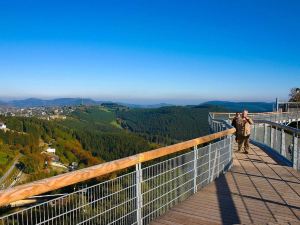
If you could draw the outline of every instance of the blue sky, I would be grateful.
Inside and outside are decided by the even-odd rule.
[[[113,1],[29,1],[0,0],[0,99],[36,97],[44,98],[67,97],[89,97],[101,100],[113,100],[137,103],[151,103],[166,102],[182,104],[199,103],[208,100],[261,101],[274,101],[276,96],[284,100],[288,97],[289,89],[300,84],[300,1],[254,1],[231,1],[167,1],[163,0]]]

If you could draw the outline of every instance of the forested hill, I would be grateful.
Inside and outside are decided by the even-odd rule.
[[[114,104],[108,104],[100,106],[78,106],[72,113],[67,115],[66,119],[48,120],[36,118],[16,117],[0,117],[1,121],[5,122],[9,130],[5,131],[0,130],[0,176],[4,174],[10,166],[10,161],[19,156],[19,160],[24,164],[26,176],[24,182],[39,179],[57,174],[61,172],[52,167],[45,166],[45,162],[49,160],[47,155],[42,153],[49,147],[56,149],[56,154],[60,163],[66,166],[70,166],[74,162],[78,163],[78,167],[81,168],[100,163],[104,161],[109,161],[124,157],[181,141],[203,136],[209,132],[208,127],[207,116],[210,111],[224,111],[224,108],[209,106],[196,106],[185,107],[173,106],[163,107],[156,109],[134,109]]]
[[[49,165],[53,161],[53,157],[43,153],[49,147],[57,149],[55,153],[59,161],[58,163],[68,167],[73,163],[78,163],[78,169],[131,155],[159,147],[150,143],[142,137],[121,128],[116,121],[115,111],[120,108],[112,110],[99,106],[80,106],[72,114],[67,116],[66,120],[53,120],[49,121],[44,119],[20,117],[8,117],[0,116],[0,121],[4,122],[8,128],[6,131],[0,130],[0,177],[8,171],[11,165],[11,161],[17,159],[23,165],[25,174],[19,182],[27,182],[55,175],[65,171]]]
[[[67,120],[61,121],[59,123],[71,130],[73,134],[83,147],[93,153],[94,156],[98,156],[102,158],[106,161],[109,161],[128,156],[157,147],[138,135],[123,129],[117,122],[116,113],[120,108],[113,107],[113,109],[100,106],[91,106],[89,107],[80,107],[69,116]]]
[[[178,106],[171,106],[169,107],[164,107],[156,109],[132,109],[128,111],[120,111],[116,113],[121,122],[123,128],[128,129],[133,132],[141,135],[151,142],[169,144],[202,136],[209,133],[208,120],[208,113],[211,111],[226,111],[224,108],[212,106],[192,106],[188,107]]]
[[[6,172],[10,165],[10,161],[17,157],[24,168],[24,172],[27,174],[21,182],[26,182],[43,178],[55,175],[63,171],[61,171],[51,167],[47,167],[45,163],[51,161],[50,156],[42,153],[50,146],[56,149],[56,154],[60,162],[66,166],[70,165],[73,162],[77,162],[80,168],[81,168],[101,163],[103,160],[99,157],[94,156],[83,148],[81,144],[74,136],[73,132],[69,129],[60,125],[60,124],[55,121],[49,121],[36,118],[14,117],[0,117],[1,120],[6,123],[6,124],[9,129],[6,131],[0,130],[0,176]],[[8,158],[11,160],[3,160]]]

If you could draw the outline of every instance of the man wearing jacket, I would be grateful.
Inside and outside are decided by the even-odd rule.
[[[242,114],[242,118],[237,123],[237,135],[238,147],[238,151],[242,151],[241,150],[244,145],[244,153],[247,154],[248,154],[249,144],[249,140],[251,132],[251,125],[253,124],[253,120],[252,119],[248,117],[248,111],[246,110],[244,110]]]
[[[231,125],[237,130],[237,124],[241,119],[241,114],[238,112],[236,112],[236,114],[232,121]],[[235,133],[236,137],[235,138],[236,142],[238,142],[238,139],[237,132]]]

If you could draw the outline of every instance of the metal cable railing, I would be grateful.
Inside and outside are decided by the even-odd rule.
[[[294,111],[292,112],[276,112],[256,113],[249,113],[249,116],[254,120],[265,120],[278,123],[283,124],[283,123],[288,124],[295,121],[300,121],[300,112],[298,111]],[[215,119],[222,120],[231,120],[235,115],[235,113],[210,113],[211,117]]]
[[[198,190],[205,186],[215,179],[221,173],[229,169],[231,165],[231,136],[220,141],[201,148],[195,148],[194,150],[181,155],[146,168],[142,169],[143,176],[141,197],[142,201],[142,220],[140,224],[149,224],[150,221],[166,212],[170,208],[193,194]]]
[[[85,169],[68,174],[58,176],[41,181],[0,192],[0,204],[8,203],[22,198],[13,195],[29,196],[27,192],[40,193],[39,188],[46,190],[55,190],[50,186],[64,187],[54,182],[76,179],[75,175],[84,177],[80,182],[97,176],[88,171],[106,170],[106,173],[135,166],[135,170],[110,180],[96,184],[51,200],[28,207],[0,218],[0,225],[29,225],[38,224],[43,225],[104,224],[135,224],[139,225],[146,224],[164,213],[173,206],[187,198],[211,182],[221,174],[229,169],[232,164],[232,135],[235,130],[225,123],[210,118],[209,122],[215,129],[217,133],[200,138],[144,153],[100,166]],[[105,173],[96,172],[97,175]]]
[[[299,171],[300,171],[300,161],[299,156],[300,158],[300,130],[291,127],[268,121],[262,120],[254,120],[255,124],[252,127],[252,132],[251,139],[258,143],[263,144],[267,146],[283,157],[289,162],[290,162],[293,167]]]
[[[297,110],[296,112],[280,113],[253,113],[248,115],[254,120],[255,124],[252,126],[251,139],[257,143],[262,144],[268,147],[274,151],[279,155],[283,157],[284,161],[285,161],[295,169],[300,171],[300,130],[281,124],[284,123],[289,123],[293,121],[300,121],[300,114]],[[231,123],[231,119],[234,117],[235,113],[209,113],[209,123],[212,131],[217,132],[225,129],[226,128],[223,122],[225,120],[229,124]],[[216,122],[211,123],[212,119]]]
[[[59,189],[71,184],[80,182],[123,169],[128,168],[127,173],[110,180],[66,194],[60,197],[30,206],[24,209],[20,209],[15,212],[0,217],[0,225],[29,225],[38,224],[42,225],[105,224],[134,224],[139,225],[148,224],[154,219],[163,214],[172,207],[190,196],[211,182],[232,166],[232,135],[235,131],[230,125],[231,114],[226,114],[226,119],[213,114],[209,114],[208,121],[213,134],[207,136],[122,159],[51,178],[5,190],[0,192],[0,205],[6,205],[17,200]],[[253,114],[255,123],[253,126],[251,139],[257,143],[265,145],[283,157],[299,171],[299,130],[270,121],[256,119],[274,115],[263,115]]]
[[[221,173],[229,168],[231,160],[231,138],[229,137],[220,141],[201,148],[196,148],[193,150],[147,167],[142,168],[141,164],[137,165],[136,171],[127,174],[111,180],[72,193],[56,199],[52,200],[27,208],[24,210],[5,216],[0,219],[0,224],[26,225],[37,224],[111,224],[147,224],[152,220],[165,212],[174,205],[190,196],[199,189],[212,181]]]
[[[276,106],[278,110],[280,110],[284,112],[300,112],[300,102],[277,102],[277,106]]]

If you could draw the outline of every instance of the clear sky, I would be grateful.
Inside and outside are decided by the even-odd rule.
[[[249,1],[233,0],[224,1],[154,0],[120,1],[110,0],[58,1],[0,0],[0,99],[36,97],[44,98],[67,97],[89,97],[100,100],[114,100],[138,103],[151,103],[166,102],[183,104],[198,103],[208,100],[217,100],[274,101],[276,96],[286,100],[290,88],[300,85],[300,1],[254,0]]]

